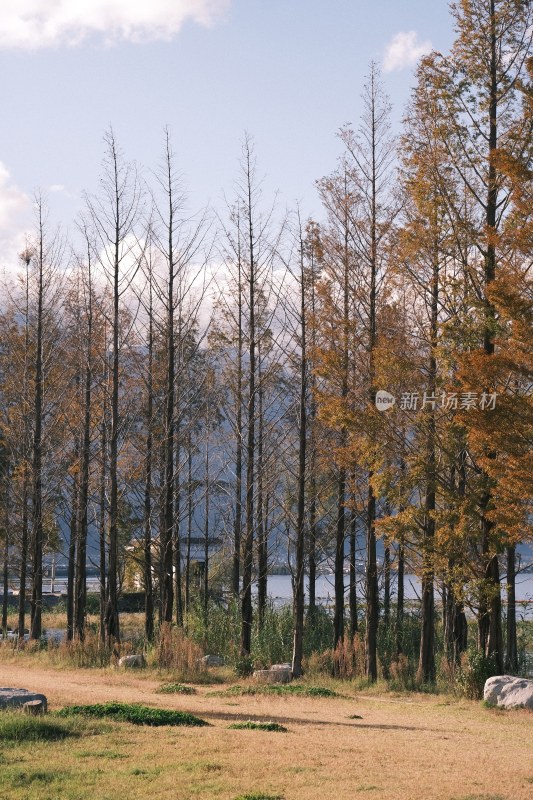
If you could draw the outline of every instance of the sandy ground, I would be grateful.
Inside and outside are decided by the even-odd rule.
[[[126,753],[119,767],[113,765],[116,790],[127,794],[129,800],[150,796],[154,798],[234,798],[242,792],[262,791],[291,800],[346,800],[360,793],[390,800],[533,800],[533,714],[525,711],[503,712],[485,709],[478,703],[424,695],[401,696],[352,694],[343,699],[257,696],[217,696],[213,693],[225,687],[198,687],[195,696],[159,695],[154,692],[162,681],[146,674],[124,673],[107,670],[60,669],[12,662],[0,664],[0,685],[17,686],[46,694],[52,710],[66,704],[111,701],[138,702],[193,712],[213,724],[204,729],[134,729],[127,725],[121,741]],[[226,730],[229,723],[248,719],[278,721],[290,729],[288,734]],[[132,768],[146,777],[142,787],[131,786]],[[107,797],[97,780],[89,799]],[[69,769],[88,768],[78,760],[69,762]],[[36,797],[41,795],[12,794],[8,797]],[[129,758],[130,773],[123,772]],[[150,780],[150,770],[158,774]]]

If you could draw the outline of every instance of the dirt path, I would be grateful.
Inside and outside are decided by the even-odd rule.
[[[533,714],[523,711],[504,713],[486,710],[480,704],[426,695],[400,697],[357,695],[344,698],[314,698],[295,696],[233,696],[214,691],[222,687],[199,687],[195,696],[155,694],[161,680],[152,674],[103,670],[62,669],[14,663],[0,663],[0,685],[25,687],[46,694],[53,709],[66,704],[110,701],[139,702],[193,712],[213,723],[211,728],[181,731],[142,729],[128,732],[127,736],[136,738],[131,763],[149,770],[159,763],[162,777],[171,769],[202,770],[201,764],[216,764],[221,778],[197,776],[198,790],[176,794],[175,785],[170,781],[167,795],[163,779],[151,796],[159,798],[235,798],[236,788],[267,788],[289,800],[350,800],[360,792],[387,800],[530,800],[533,795]],[[280,721],[291,734],[274,735],[228,730],[230,722],[247,719]],[[146,795],[137,794],[126,784],[132,800]]]

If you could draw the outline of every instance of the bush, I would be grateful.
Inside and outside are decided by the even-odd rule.
[[[168,725],[173,726],[205,726],[209,723],[193,715],[182,712],[150,707],[139,704],[112,703],[105,704],[79,705],[66,707],[58,712],[59,716],[69,717],[78,715],[95,718],[108,718],[137,725],[145,725],[155,727]]]
[[[273,732],[288,732],[287,728],[277,723],[271,722],[256,722],[249,720],[248,721],[235,723],[228,726],[229,729],[242,730],[259,730]]]
[[[483,651],[476,649],[470,649],[462,655],[460,666],[456,673],[456,683],[457,687],[462,694],[469,699],[478,700],[482,699],[484,686],[487,679],[498,672],[495,660],[493,656],[486,656]]]
[[[157,689],[157,693],[170,694],[176,694],[191,695],[196,694],[196,689],[190,686],[186,686],[180,683],[169,683],[163,685]]]
[[[416,683],[416,670],[413,662],[405,654],[400,654],[397,660],[391,663],[389,669],[389,688],[393,691],[413,691],[417,688]]]
[[[80,735],[80,730],[74,725],[66,721],[52,721],[46,718],[29,716],[21,711],[2,711],[0,715],[0,742],[24,743],[29,742],[55,741]]]
[[[156,664],[160,669],[171,669],[184,676],[198,674],[202,669],[201,659],[203,655],[203,649],[186,635],[183,629],[173,626],[169,623],[163,623],[155,646]]]

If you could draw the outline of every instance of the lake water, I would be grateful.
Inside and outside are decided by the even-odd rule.
[[[516,598],[519,605],[517,609],[517,616],[533,620],[533,574],[519,574],[516,580]],[[292,587],[290,575],[274,575],[268,577],[268,594],[276,605],[283,605],[292,601]],[[316,597],[319,604],[327,606],[334,605],[334,578],[333,573],[317,576],[316,585]],[[405,578],[404,596],[407,601],[415,601],[420,598],[420,580],[415,576],[408,574]],[[362,599],[365,578],[362,574],[357,576],[357,589],[358,597]],[[393,594],[393,602],[396,595],[396,577],[394,572],[391,577],[391,590]],[[345,576],[345,590],[346,600],[348,600],[348,576]],[[306,599],[308,596],[308,581],[306,577],[305,585]],[[505,586],[502,590],[502,599],[505,603]],[[254,594],[257,590],[257,585],[254,585]],[[437,589],[437,598],[439,593]]]

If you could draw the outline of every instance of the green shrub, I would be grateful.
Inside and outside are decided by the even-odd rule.
[[[157,693],[170,694],[176,694],[191,695],[196,694],[196,689],[193,687],[184,685],[180,683],[169,683],[163,685],[157,689]]]
[[[131,723],[136,725],[159,726],[177,726],[181,725],[192,726],[205,726],[209,723],[193,715],[182,712],[150,707],[139,704],[131,704],[112,702],[103,704],[69,706],[61,710],[57,715],[68,717],[78,715],[95,718],[110,718],[118,721]]]
[[[254,669],[254,662],[251,656],[242,656],[235,664],[234,671],[236,676],[240,678],[244,678],[248,677],[253,673]]]
[[[284,685],[276,684],[270,685],[244,686],[236,685],[228,688],[224,694],[241,696],[246,695],[252,696],[260,694],[265,695],[276,695],[280,696],[287,695],[295,695],[313,697],[340,697],[339,693],[329,688],[317,686],[309,686],[294,683]]]
[[[271,722],[255,722],[251,720],[244,722],[240,722],[229,725],[229,729],[242,730],[259,730],[273,732],[288,732],[287,728],[277,723]]]
[[[21,711],[2,711],[0,715],[0,742],[22,743],[27,742],[55,741],[80,735],[80,729],[67,721],[53,721],[48,718],[28,716]]]
[[[469,699],[476,700],[482,699],[484,686],[487,679],[498,673],[495,660],[493,656],[487,656],[481,651],[477,649],[470,649],[462,656],[460,666],[456,673],[456,683],[457,687],[462,694]]]
[[[249,793],[236,797],[235,800],[284,800],[281,795],[275,795],[265,794],[261,792],[257,793],[256,792],[252,793]]]
[[[236,797],[235,800],[284,800],[281,795],[275,795],[265,794],[261,792],[257,793],[256,792],[252,793],[249,793]]]

